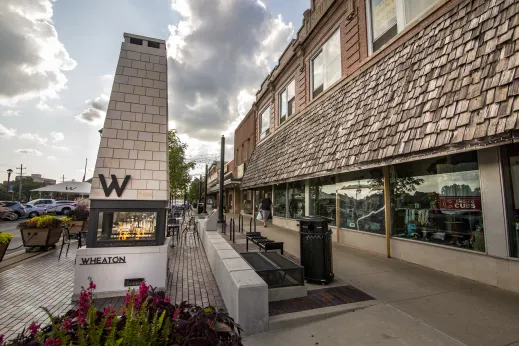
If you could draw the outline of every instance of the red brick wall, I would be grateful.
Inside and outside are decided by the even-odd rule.
[[[244,162],[247,162],[247,156],[244,155],[244,161],[241,161],[241,152],[243,148],[247,151],[248,140],[250,137],[251,143],[251,153],[255,147],[255,117],[254,106],[248,113],[242,121],[237,127],[234,133],[234,163],[235,167],[233,171],[233,174],[236,178],[237,174],[237,167]],[[236,149],[239,149],[239,155],[240,156],[236,157]],[[246,154],[250,157],[250,154]]]

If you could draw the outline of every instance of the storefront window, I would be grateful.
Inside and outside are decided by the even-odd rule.
[[[286,189],[287,185],[285,184],[279,184],[274,186],[274,197],[273,202],[274,216],[285,217],[286,217],[286,211],[287,207],[286,198]]]
[[[519,144],[511,144],[503,148],[504,177],[507,207],[509,226],[509,239],[510,257],[519,257]]]
[[[305,186],[304,182],[294,182],[288,184],[288,201],[289,199],[288,208],[288,214],[290,218],[299,218],[305,216]]]
[[[138,212],[126,211],[124,212],[100,212],[98,222],[97,243],[113,243],[117,244],[123,242],[127,245],[140,245],[141,242],[152,241],[156,240],[156,231],[157,212]]]
[[[252,196],[252,190],[246,190],[241,192],[243,192],[243,209],[244,213],[248,214],[252,214],[253,210],[252,210],[253,205]]]
[[[484,252],[485,246],[478,165],[476,152],[465,153],[401,164],[393,167],[391,181],[392,197],[392,236],[469,249]]]
[[[331,219],[330,225],[335,227],[336,217],[336,192],[335,177],[326,177],[324,178],[311,179],[310,184],[310,215],[322,216]]]
[[[337,185],[337,193],[339,194],[340,208],[340,227],[344,228],[381,234],[385,234],[385,211],[384,204],[383,175],[382,170],[378,169],[373,170],[344,174],[339,177]]]

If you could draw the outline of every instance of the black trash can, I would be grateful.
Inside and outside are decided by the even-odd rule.
[[[201,214],[203,211],[203,206],[202,204],[198,204],[198,209],[197,207],[198,214]]]
[[[301,264],[304,268],[304,276],[307,281],[327,284],[334,279],[332,256],[332,233],[328,226],[330,219],[319,216],[310,216],[299,219],[300,241],[300,254]]]

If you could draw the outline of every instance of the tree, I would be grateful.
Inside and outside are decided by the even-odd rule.
[[[200,197],[199,193],[200,185],[200,178],[196,178],[191,181],[189,188],[188,197],[191,201],[198,201],[199,197]],[[201,186],[202,193],[203,195],[204,183],[204,179],[202,178],[201,182],[202,188]]]
[[[185,152],[187,148],[187,144],[181,142],[176,133],[175,130],[170,130],[168,134],[169,170],[170,196],[175,199],[183,198],[184,195],[187,191],[190,180],[189,171],[194,168],[195,164],[194,162],[186,160]]]
[[[0,184],[0,200],[8,201],[12,198],[16,201],[20,200],[19,199],[19,184],[20,180],[19,178],[14,181],[11,181],[10,184],[14,185],[13,193],[7,193],[8,187],[7,180]],[[30,191],[38,188],[42,187],[41,183],[34,182],[33,178],[23,176],[22,193],[22,202],[28,202],[29,196]],[[49,194],[45,194],[41,196],[44,197]]]

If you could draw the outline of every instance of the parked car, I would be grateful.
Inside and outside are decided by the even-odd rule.
[[[62,214],[64,215],[68,215],[71,211],[75,210],[78,205],[78,203],[74,201],[55,201],[55,205],[53,205],[47,208],[47,212],[50,213],[55,213],[58,215]]]
[[[47,214],[47,208],[45,205],[39,204],[40,205],[25,204],[24,206],[27,214],[29,218],[42,215]]]
[[[9,216],[5,215],[0,215],[0,218],[13,221],[17,220],[21,217],[25,216],[26,212],[24,207],[21,203],[14,201],[3,201],[2,203],[8,208],[12,210],[13,214]]]

